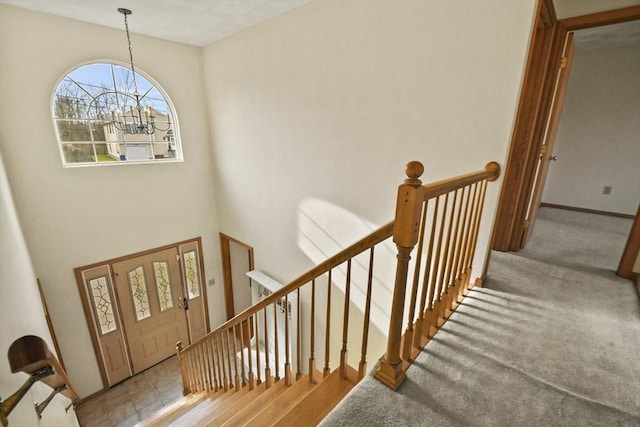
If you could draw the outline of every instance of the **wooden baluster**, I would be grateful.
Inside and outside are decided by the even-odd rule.
[[[411,162],[404,168],[408,178],[399,186],[398,193],[393,238],[398,250],[396,273],[390,318],[390,322],[386,353],[383,357],[375,375],[380,381],[395,390],[405,378],[405,373],[400,356],[402,325],[408,268],[411,252],[417,241],[418,237],[421,210],[424,198],[424,189],[419,178],[425,170],[420,162]]]
[[[211,352],[211,367],[213,382],[213,391],[216,392],[220,389],[220,383],[218,373],[217,351],[217,347],[215,341],[215,336],[211,336],[208,340]]]
[[[348,350],[347,346],[348,342],[348,331],[350,307],[351,270],[352,259],[347,259],[347,271],[345,285],[344,305],[343,316],[343,325],[342,346],[340,354],[340,377],[346,380],[347,376]]]
[[[302,377],[302,373],[301,369],[302,365],[302,327],[301,323],[300,306],[300,287],[295,291],[297,292],[296,305],[296,355],[296,380],[298,380]]]
[[[469,278],[467,274],[467,263],[471,238],[476,206],[476,198],[478,183],[474,183],[472,187],[469,190],[469,197],[467,207],[470,205],[470,210],[467,215],[465,211],[465,215],[467,219],[466,223],[465,234],[459,268],[460,278],[460,284],[457,295],[457,301],[461,302],[465,295],[465,291],[468,285]]]
[[[328,274],[327,285],[327,301],[325,331],[325,363],[323,371],[323,377],[326,378],[330,373],[330,327],[331,299],[332,277],[332,270],[329,270]]]
[[[255,337],[254,342],[256,357],[257,386],[258,384],[259,386],[262,382],[260,364],[260,341],[259,320],[258,322],[259,316],[259,312],[255,312],[257,313],[251,318],[254,320],[254,333]]]
[[[358,381],[365,377],[364,376],[366,372],[367,362],[367,352],[371,304],[372,292],[373,274],[374,252],[374,247],[370,247],[369,263],[365,309],[363,323],[362,343],[361,350],[361,358],[359,363],[358,376]]]
[[[468,269],[468,276],[471,277],[473,259],[474,259],[478,239],[479,229],[483,211],[487,185],[488,179],[482,182],[481,186],[478,217],[473,235],[472,243],[471,248],[471,257]],[[481,281],[477,281],[476,285],[481,285]],[[473,284],[470,286],[473,287]]]
[[[315,374],[316,369],[315,350],[315,318],[316,300],[315,279],[313,279],[311,283],[311,302],[310,325],[310,351],[308,375],[310,383],[316,383]],[[329,325],[326,326],[328,329]],[[299,296],[298,299],[299,302]]]
[[[291,367],[290,358],[290,340],[289,315],[289,311],[288,294],[285,294],[283,304],[285,324],[285,363],[284,368],[285,384],[288,386],[292,385]]]
[[[446,214],[448,207],[449,193],[446,193],[441,214],[436,213],[436,218],[440,216],[440,225],[438,235],[438,241],[435,253],[435,257],[430,287],[430,300],[433,303],[429,307],[428,313],[425,317],[425,326],[424,333],[427,338],[432,337],[437,329],[438,314],[439,312],[442,282],[440,272],[445,267],[441,265],[442,245],[446,221]]]
[[[188,387],[187,380],[186,365],[185,367],[184,355],[182,354],[183,346],[181,341],[177,341],[176,348],[177,358],[180,364],[180,366],[183,388],[183,395],[186,396],[190,392]]]
[[[214,338],[215,342],[217,358],[217,362],[218,376],[220,384],[219,383],[219,388],[225,391],[227,390],[226,376],[225,372],[224,363],[224,358],[223,351],[221,347],[221,335],[219,332]]]
[[[455,259],[460,228],[460,222],[462,214],[462,204],[464,197],[464,192],[457,188],[454,199],[460,194],[457,205],[455,207],[455,225],[453,230],[453,234],[449,236],[449,243],[451,246],[447,263],[446,284],[446,292],[445,296],[446,300],[444,315],[445,319],[451,315],[453,308],[453,295]]]
[[[465,260],[463,266],[466,278],[465,283],[465,288],[462,295],[467,295],[470,288],[471,272],[470,268],[473,260],[473,242],[475,238],[477,225],[479,222],[480,205],[481,191],[481,183],[475,183],[474,200],[474,206],[469,241],[467,247],[467,251],[465,255]]]
[[[248,360],[248,375],[247,373],[249,390],[253,390],[255,387],[255,377],[253,369],[253,364],[251,350],[251,323],[252,317],[250,317],[242,322],[244,326],[241,327],[242,331],[241,333],[242,339],[241,351],[244,359],[245,351],[246,348],[246,357]],[[243,361],[243,368],[245,365]]]
[[[451,245],[453,229],[453,225],[455,221],[456,205],[458,193],[456,189],[453,193],[453,200],[451,206],[450,217],[449,215],[447,234],[445,240],[445,244],[444,261],[442,273],[442,286],[441,303],[439,307],[437,327],[441,327],[448,316],[446,311],[450,309],[447,306],[449,292],[448,288],[449,284],[448,280],[452,261],[452,250]]]
[[[206,388],[205,374],[204,369],[203,350],[202,346],[196,346],[194,352],[196,356],[197,377],[198,385],[198,391],[204,391]]]
[[[467,221],[470,193],[470,186],[465,186],[462,191],[462,195],[460,207],[462,211],[462,206],[464,203],[464,209],[463,213],[459,212],[462,222],[456,236],[455,249],[455,256],[453,262],[453,267],[450,281],[454,284],[451,289],[451,309],[454,311],[458,304],[458,298],[461,282],[460,261],[462,257],[463,248],[463,244],[466,237]]]
[[[198,392],[197,391],[197,385],[195,381],[193,359],[193,351],[186,351],[186,354],[185,352],[187,366],[189,379],[189,387],[190,393]]]
[[[280,380],[280,376],[279,349],[278,325],[277,318],[278,314],[277,313],[277,302],[273,302],[273,317],[274,337],[274,341],[275,371],[275,378],[276,382]]]
[[[237,324],[232,326],[231,341],[232,345],[229,347],[233,350],[232,356],[235,375],[234,374],[235,387],[236,391],[240,391],[241,387],[244,382],[244,365],[243,363],[239,371],[238,365],[238,361],[237,354],[238,354],[237,347],[237,332],[236,328]],[[240,370],[242,373],[242,377],[241,379]]]
[[[403,336],[402,359],[409,361],[412,360],[412,351],[414,328],[414,322],[420,274],[424,239],[424,231],[428,206],[428,202],[425,202],[422,210],[419,230],[418,245],[414,269],[411,293],[409,301],[410,305],[407,314],[407,327]]]
[[[228,371],[228,375],[229,389],[234,386],[234,377],[232,367],[231,354],[230,356],[231,351],[229,337],[229,331],[230,330],[226,329],[223,336],[224,340],[225,350],[225,359]]]
[[[265,362],[265,374],[266,388],[270,388],[272,384],[272,378],[270,366],[269,347],[268,321],[267,311],[267,307],[263,308],[264,324],[264,340]]]
[[[222,366],[224,379],[224,383],[223,388],[226,393],[231,387],[232,380],[229,362],[228,355],[228,340],[226,330],[220,333],[219,341],[222,359]]]
[[[203,341],[201,345],[203,349],[204,356],[205,366],[206,386],[207,384],[206,390],[209,391],[213,390],[213,385],[211,372],[210,353],[208,338],[207,340]]]
[[[414,336],[413,346],[419,349],[423,349],[426,343],[423,339],[425,333],[428,333],[428,325],[425,329],[425,324],[427,321],[427,308],[430,312],[432,305],[434,290],[433,277],[435,277],[434,271],[438,271],[434,268],[433,259],[433,252],[436,229],[438,211],[440,198],[436,197],[431,222],[431,230],[429,238],[429,243],[427,253],[427,259],[425,263],[425,270],[420,301],[419,316],[416,322]],[[429,285],[431,279],[431,287]]]

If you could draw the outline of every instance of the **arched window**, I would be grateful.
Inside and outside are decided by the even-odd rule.
[[[153,162],[182,161],[182,153],[175,113],[170,101],[161,88],[136,71],[135,78],[140,105],[137,104],[132,71],[127,67],[111,63],[91,63],[74,69],[65,76],[56,87],[52,103],[52,114],[62,160],[64,166],[83,166]]]

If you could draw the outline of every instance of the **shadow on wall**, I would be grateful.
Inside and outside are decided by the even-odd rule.
[[[298,246],[313,263],[319,264],[375,230],[378,226],[345,209],[323,200],[308,197],[300,203],[298,213]],[[388,330],[397,254],[395,246],[390,239],[376,247],[374,254],[371,317],[371,322],[381,331]],[[370,252],[368,250],[353,259],[351,273],[351,303],[364,311],[367,287]],[[345,263],[332,271],[332,281],[344,294],[345,288],[347,264]]]

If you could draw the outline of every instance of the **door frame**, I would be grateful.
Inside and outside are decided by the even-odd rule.
[[[253,247],[230,236],[220,232],[220,237],[221,253],[223,272],[225,303],[226,317],[227,321],[235,316],[235,311],[233,293],[233,285],[231,261],[230,247],[230,243],[233,242],[247,249],[247,252],[250,270],[255,269],[254,260],[254,251]]]
[[[206,289],[206,279],[204,273],[204,268],[202,242],[201,237],[196,237],[178,242],[130,254],[74,268],[74,273],[76,280],[88,330],[89,330],[94,352],[100,373],[103,385],[102,391],[107,391],[110,387],[105,366],[105,361],[101,350],[100,341],[96,329],[91,303],[87,294],[86,287],[83,277],[83,272],[105,266],[107,266],[111,275],[113,272],[112,265],[119,262],[175,247],[177,250],[182,245],[197,242],[201,285],[201,289],[205,304],[208,308]],[[119,301],[119,297],[115,291],[115,282],[113,277],[110,277],[113,292],[114,302],[118,318],[121,319],[122,315]],[[127,354],[129,354],[129,350],[126,338],[126,331],[120,326],[121,333],[123,336]],[[209,325],[209,315],[208,310],[205,310],[206,324]],[[181,282],[181,286],[185,285]]]
[[[536,22],[528,55],[518,108],[505,169],[504,179],[493,229],[492,249],[502,251],[518,251],[522,246],[522,238],[526,225],[531,228],[532,224],[525,224],[526,209],[533,189],[538,154],[543,141],[544,128],[551,112],[553,87],[555,82],[555,74],[547,71],[558,69],[562,56],[562,49],[568,32],[582,29],[640,20],[640,6],[635,6],[569,18],[556,21],[552,0],[540,0],[537,7]],[[536,42],[540,21],[546,30],[552,25],[553,43],[546,49],[540,49]],[[541,60],[545,65],[546,70],[543,85],[536,81],[534,73],[536,64],[540,64]],[[533,114],[535,118],[532,123],[526,119]],[[536,99],[537,103],[529,102]]]

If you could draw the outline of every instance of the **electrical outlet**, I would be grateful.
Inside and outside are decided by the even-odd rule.
[[[610,186],[605,186],[603,190],[603,194],[606,195],[610,195],[611,193],[612,187]]]

